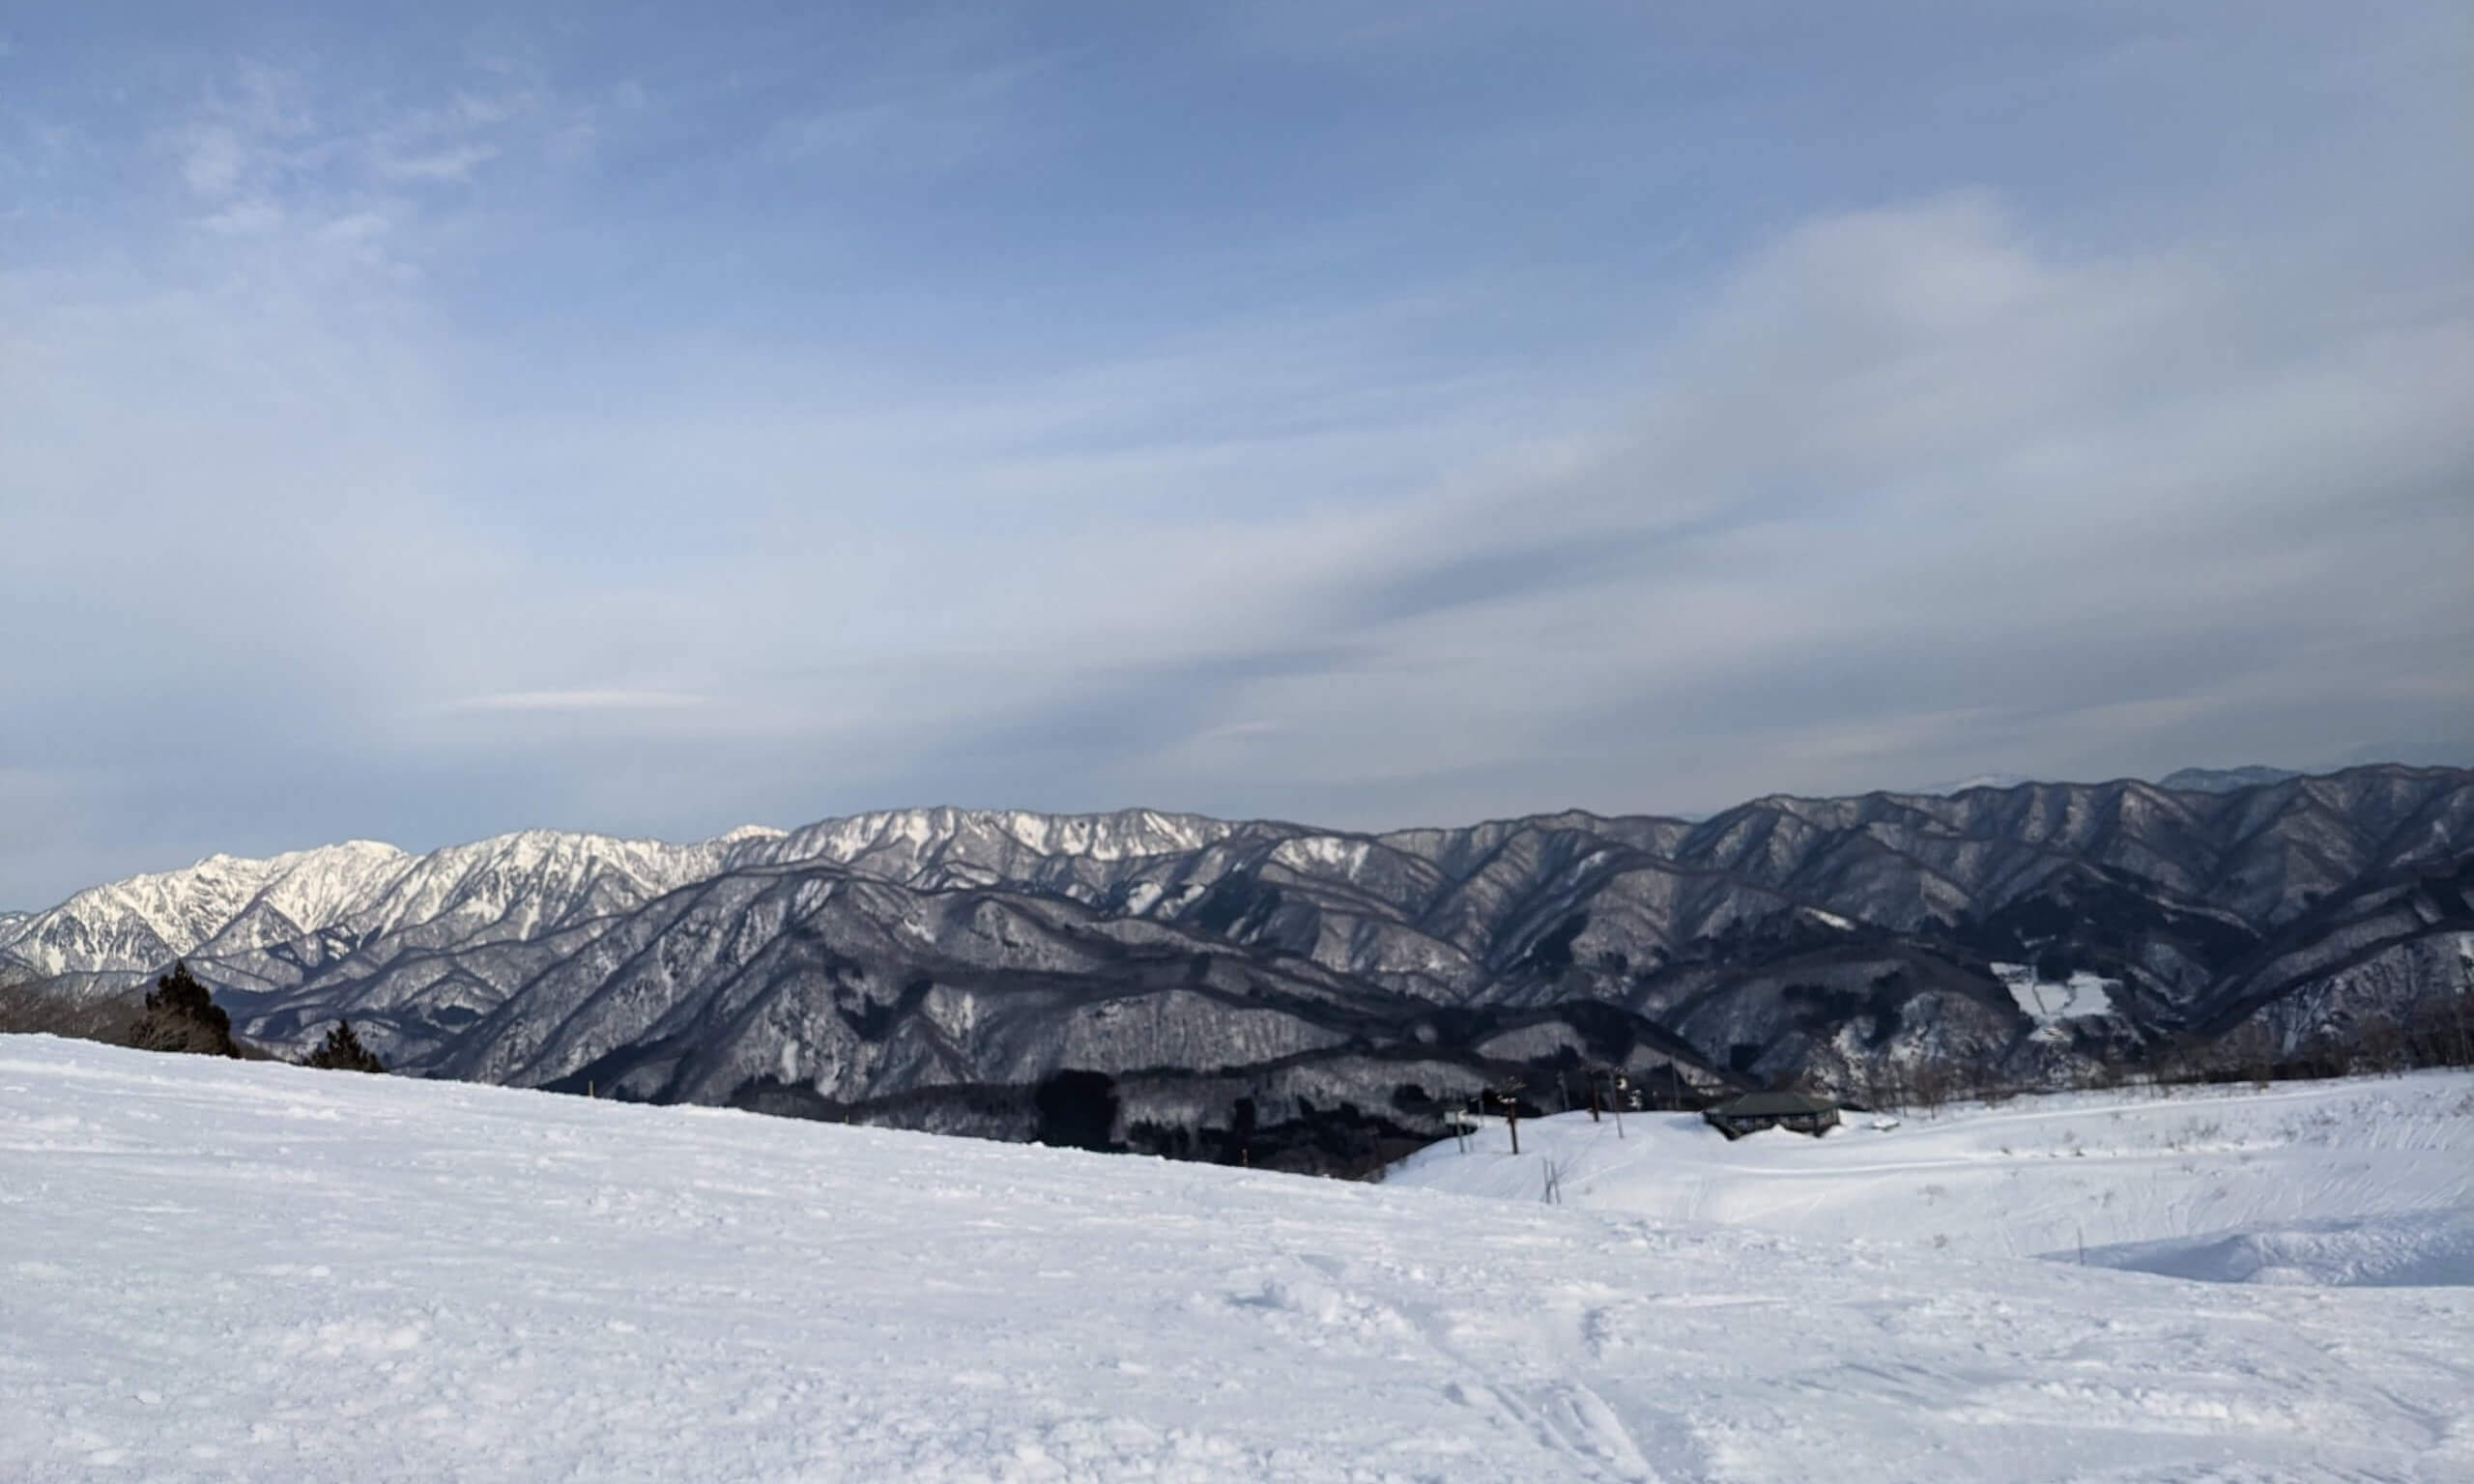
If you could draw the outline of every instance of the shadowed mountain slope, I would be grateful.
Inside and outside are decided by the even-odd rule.
[[[1558,1067],[1616,1066],[1670,1094],[1806,1077],[1860,1097],[1945,1073],[2021,1083],[2064,1081],[2256,1026],[2281,1056],[2461,1001],[2474,978],[2474,772],[2378,765],[2233,787],[2032,784],[1932,795],[1758,799],[1701,821],[1568,813],[1376,835],[1140,811],[1077,816],[944,809],[886,812],[682,845],[532,831],[417,856],[365,842],[129,879],[0,925],[0,964],[96,990],[124,987],[184,956],[254,1038],[305,1045],[345,1015],[395,1068],[432,1074],[1023,1135],[1039,1127],[1038,1088],[1068,1069],[1106,1074],[1115,1136],[1173,1153],[1247,1157],[1305,1139],[1324,1161],[1361,1158],[1380,1141],[1434,1132],[1441,1108],[1514,1077],[1554,1107]]]

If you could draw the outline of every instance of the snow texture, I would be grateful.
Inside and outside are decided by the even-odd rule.
[[[2473,1474],[2474,1289],[2225,1286],[1876,1241],[1804,1241],[1773,1232],[1453,1195],[758,1117],[0,1037],[0,1459],[13,1481],[86,1479],[1676,1481],[2461,1480]],[[2467,1080],[2388,1083],[2431,1167],[2462,1150],[2414,1111]],[[1886,1165],[1938,1135],[1931,1127],[1798,1147]],[[1614,1130],[1578,1116],[1523,1129],[1577,1153]],[[1427,1160],[1537,1175],[1538,1159],[1441,1154]]]

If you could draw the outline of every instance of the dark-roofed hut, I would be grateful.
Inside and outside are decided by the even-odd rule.
[[[1791,1092],[1763,1092],[1743,1095],[1705,1110],[1702,1117],[1732,1140],[1762,1128],[1777,1127],[1817,1136],[1839,1122],[1838,1105],[1825,1098]]]

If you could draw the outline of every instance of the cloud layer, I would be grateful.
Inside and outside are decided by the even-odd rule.
[[[102,875],[359,835],[421,846],[532,823],[683,835],[900,803],[1172,807],[1384,826],[1562,807],[1692,810],[1765,791],[1906,785],[1991,770],[2085,777],[2253,760],[2313,765],[2370,752],[2474,756],[2474,299],[2466,214],[2433,184],[2463,174],[2462,30],[2436,8],[2329,43],[2301,11],[2270,46],[2136,18],[2014,53],[2005,34],[1866,39],[1909,72],[1837,105],[1860,125],[1810,143],[1822,44],[1575,16],[1561,43],[1507,58],[1480,15],[1374,7],[1142,37],[969,19],[670,48],[444,21],[388,52],[171,46],[122,106],[72,64],[96,37],[17,36],[0,69],[55,79],[14,114],[0,279],[1,901],[34,905]],[[1695,47],[1768,82],[1683,85]]]

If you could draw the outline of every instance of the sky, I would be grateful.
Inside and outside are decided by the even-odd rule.
[[[127,873],[364,837],[418,849],[533,825],[680,839],[915,803],[1081,811],[1139,806],[1373,828],[1548,811],[1699,813],[1761,794],[1922,786],[1987,773],[2094,780],[2201,765],[2474,760],[2474,10],[2438,4],[1583,4],[458,5],[104,4],[0,9],[0,901],[28,908]]]

